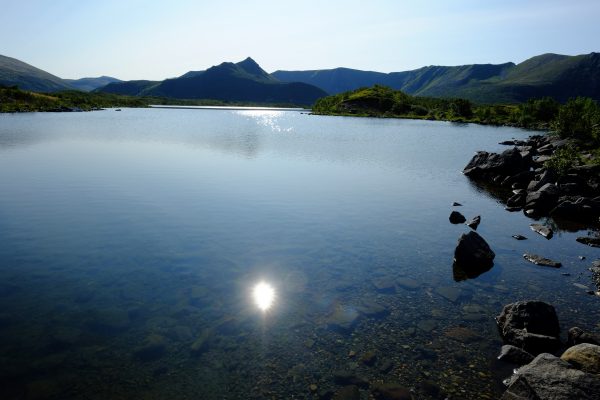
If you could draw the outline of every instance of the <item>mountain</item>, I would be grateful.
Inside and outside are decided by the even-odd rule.
[[[551,54],[545,54],[531,58],[517,65],[513,63],[497,64],[478,64],[458,66],[429,66],[410,71],[386,73],[339,68],[326,70],[296,71],[276,71],[271,75],[282,81],[298,81],[314,85],[332,94],[343,92],[377,84],[387,86],[417,96],[450,97],[463,97],[477,102],[490,103],[504,102],[508,103],[523,102],[533,97],[551,96],[560,101],[566,101],[569,97],[585,96],[600,100],[600,53],[591,53],[586,55],[570,56]]]
[[[90,77],[78,79],[64,79],[70,86],[78,90],[88,92],[92,91],[100,87],[106,86],[108,84],[116,82],[123,82],[116,78],[111,77],[107,76],[101,76],[99,77]]]
[[[0,84],[6,86],[17,86],[22,89],[39,92],[52,92],[73,89],[67,82],[60,78],[51,74],[14,58],[4,56],[0,55]]]
[[[249,58],[237,63],[226,62],[203,71],[191,71],[177,78],[168,79],[161,82],[143,81],[135,81],[110,84],[96,90],[105,92],[143,96],[154,96],[184,99],[211,99],[225,101],[265,103],[280,103],[310,105],[317,99],[327,95],[326,92],[310,84],[295,82],[282,82],[262,69],[253,59]]]

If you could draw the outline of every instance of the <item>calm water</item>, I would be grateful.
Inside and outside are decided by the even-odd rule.
[[[587,268],[599,251],[574,242],[578,233],[560,232],[550,242],[528,230],[531,221],[519,213],[507,213],[497,201],[471,184],[460,172],[475,150],[503,150],[498,141],[528,136],[522,130],[422,121],[318,117],[290,111],[126,109],[88,113],[0,115],[0,397],[8,399],[90,399],[313,398],[340,387],[334,381],[335,371],[346,370],[371,382],[397,382],[413,390],[418,398],[497,398],[500,382],[511,370],[495,361],[500,344],[493,318],[507,302],[531,298],[546,300],[556,306],[564,331],[574,325],[598,331],[599,299],[573,283],[592,287]],[[447,222],[453,200],[464,204],[459,210],[468,217],[483,216],[478,231],[497,253],[494,268],[473,280],[454,282],[451,260],[458,236],[469,228]],[[272,308],[262,312],[253,301],[253,287],[263,280],[276,290]],[[561,270],[539,268],[521,259],[526,250],[564,262]],[[529,240],[518,242],[510,236],[523,233]]]

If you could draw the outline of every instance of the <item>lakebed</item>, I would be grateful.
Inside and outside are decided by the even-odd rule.
[[[530,231],[532,220],[519,213],[507,213],[499,200],[471,182],[460,172],[476,150],[502,151],[501,141],[527,138],[531,132],[513,128],[426,121],[309,116],[295,111],[241,110],[124,109],[90,113],[0,115],[0,305],[1,390],[6,398],[323,398],[346,385],[355,383],[363,399],[379,383],[399,383],[420,398],[496,398],[503,391],[501,380],[509,376],[513,366],[495,360],[501,344],[494,318],[507,303],[525,299],[541,299],[556,307],[564,334],[572,325],[598,333],[600,312],[588,268],[599,252],[574,240],[582,233],[559,229],[550,241]],[[458,237],[470,228],[447,221],[454,201],[466,218],[482,215],[477,231],[495,251],[494,267],[474,279],[455,281],[451,262]],[[253,303],[252,289],[263,280],[275,289],[274,305],[264,312]],[[529,263],[521,256],[528,251],[561,261],[562,269],[543,268]],[[514,234],[526,236],[527,240],[515,241]]]

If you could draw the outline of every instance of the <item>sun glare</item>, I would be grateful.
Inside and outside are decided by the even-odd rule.
[[[263,311],[267,311],[273,304],[275,296],[275,289],[269,284],[264,282],[260,282],[254,287],[253,292],[253,298],[256,305],[259,309]]]

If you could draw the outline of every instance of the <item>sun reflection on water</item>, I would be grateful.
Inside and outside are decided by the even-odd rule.
[[[259,309],[264,312],[270,309],[274,303],[275,297],[275,289],[269,284],[263,281],[257,284],[254,288],[252,293],[254,302]]]

